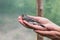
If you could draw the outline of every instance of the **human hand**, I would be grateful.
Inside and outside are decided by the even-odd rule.
[[[43,27],[36,25],[31,24],[24,20],[23,21],[21,15],[18,19],[21,24],[29,28],[32,28],[35,32],[47,37],[48,37],[55,40],[55,39],[59,39],[60,40],[60,27],[57,25],[53,23],[49,20],[48,19],[43,17],[40,17],[28,16],[36,20],[45,26],[46,27]]]

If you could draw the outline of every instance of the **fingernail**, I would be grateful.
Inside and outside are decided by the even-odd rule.
[[[17,17],[20,18],[22,16]]]

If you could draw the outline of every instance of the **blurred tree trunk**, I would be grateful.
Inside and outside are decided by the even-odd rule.
[[[43,16],[43,2],[42,1],[44,0],[37,0],[37,16]],[[37,40],[43,40],[43,36],[42,36],[38,34],[37,35]]]

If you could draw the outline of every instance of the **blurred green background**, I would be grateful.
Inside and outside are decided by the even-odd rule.
[[[55,23],[59,25],[60,25],[60,0],[44,0],[44,16],[46,17]]]
[[[17,19],[19,15],[23,14],[36,15],[36,0],[0,0],[0,40],[36,40],[36,33],[35,33],[31,30],[29,28],[29,31],[26,27],[25,29],[21,24],[20,25]],[[49,19],[55,23],[59,25],[60,25],[60,0],[43,0],[44,6],[44,17],[45,17]],[[47,40],[48,40],[48,39],[47,38]]]

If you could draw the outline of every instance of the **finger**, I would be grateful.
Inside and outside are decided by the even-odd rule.
[[[28,17],[35,19],[38,19],[42,17],[36,16],[32,16],[28,15]]]
[[[22,17],[20,16],[19,15],[18,20],[20,23],[23,23]]]
[[[18,19],[19,23],[21,23],[24,27],[28,28],[30,28],[26,26],[28,25],[24,24],[24,23],[21,16],[19,16]]]
[[[49,38],[53,38],[60,39],[60,32],[54,31],[47,31],[35,30],[35,32],[40,34]]]
[[[22,17],[20,15],[18,18],[19,23],[22,23],[20,24],[25,25],[23,22]]]
[[[31,24],[24,20],[24,23],[27,25],[29,25],[27,26],[34,29],[45,30],[47,29],[40,26]]]
[[[50,22],[47,18],[35,16],[28,16],[36,20],[42,24],[47,24],[45,23]]]
[[[34,31],[43,35],[55,35],[55,31],[44,31],[36,30]]]
[[[32,18],[38,21],[41,19],[42,19],[42,17],[36,16],[32,16],[28,15],[28,17]]]
[[[60,27],[58,25],[51,23],[46,23],[48,24],[43,24],[47,29],[60,32]]]
[[[60,32],[57,31],[56,33],[56,37],[60,39]]]

